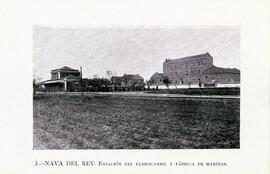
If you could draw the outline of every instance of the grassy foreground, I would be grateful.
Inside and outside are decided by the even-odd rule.
[[[35,95],[33,102],[33,148],[36,149],[171,149],[194,148],[239,148],[240,108],[240,99],[218,99],[186,98],[160,98],[138,97],[99,95],[101,96],[93,96],[51,95]]]

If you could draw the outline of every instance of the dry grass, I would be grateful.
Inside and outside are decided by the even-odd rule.
[[[240,123],[239,119],[240,115],[239,111],[240,103],[240,99],[208,99],[156,98],[117,96],[87,96],[51,95],[36,95],[34,98],[34,113],[33,117],[34,149],[150,149],[171,149],[194,148],[239,148],[239,129]]]

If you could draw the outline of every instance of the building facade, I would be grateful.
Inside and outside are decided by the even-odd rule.
[[[67,91],[72,92],[80,91],[81,85],[80,86],[81,78],[81,74],[79,70],[73,69],[69,67],[65,66],[64,67],[57,69],[51,70],[51,79],[43,82],[42,84],[44,85],[46,91],[51,92],[63,92]]]
[[[202,72],[207,69],[213,66],[213,57],[208,53],[204,54],[187,57],[174,59],[166,59],[164,63],[163,64],[163,72],[164,76],[167,76],[171,83],[175,85],[182,84],[196,83],[200,83],[203,77],[203,76]]]
[[[142,77],[138,74],[124,74],[123,77],[124,82],[125,86],[130,87],[140,87],[144,86],[144,81],[143,77]]]
[[[164,85],[163,81],[165,77],[164,77],[163,73],[159,73],[157,72],[153,74],[150,79],[149,84],[149,85],[158,86],[160,85]]]
[[[63,79],[67,77],[80,78],[80,74],[79,70],[73,69],[69,67],[65,66],[64,67],[57,69],[51,70],[51,80],[56,80]]]
[[[239,70],[235,68],[222,68],[214,66],[211,67],[203,71],[203,82],[206,83],[212,83],[229,84],[240,84],[240,70]]]
[[[125,74],[122,76],[113,76],[111,79],[112,85],[113,85],[115,90],[143,90],[144,88],[144,81],[143,77],[142,77],[138,74]]]
[[[240,84],[240,70],[233,68],[227,68],[217,67],[213,65],[213,57],[208,53],[204,54],[198,55],[193,56],[175,59],[166,59],[164,63],[163,62],[163,67],[164,77],[168,77],[170,83],[174,85],[189,84],[198,84],[200,88],[204,83],[205,85],[212,84]]]

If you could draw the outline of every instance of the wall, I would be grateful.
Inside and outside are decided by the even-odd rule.
[[[203,79],[203,83],[204,82],[208,83],[213,81],[217,81],[217,83],[219,83],[224,84],[222,83],[228,84],[233,83],[231,84],[236,83],[240,83],[240,74],[235,74],[226,73],[222,74],[210,74],[204,75]]]
[[[45,87],[47,92],[60,92],[64,91],[64,84],[60,83],[53,83],[49,84],[46,84]]]
[[[172,84],[186,84],[190,82],[193,83],[198,83],[199,81],[203,76],[202,77],[202,72],[213,65],[213,58],[209,56],[205,55],[207,56],[203,56],[195,58],[190,58],[189,60],[185,59],[178,59],[166,61],[163,64],[163,70],[164,76],[168,77]]]
[[[70,92],[77,92],[81,91],[81,85],[79,81],[75,82],[67,82],[67,91]]]

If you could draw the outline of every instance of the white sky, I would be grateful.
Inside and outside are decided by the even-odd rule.
[[[69,66],[78,70],[81,65],[83,68],[83,78],[92,78],[95,73],[100,77],[106,77],[106,70],[112,71],[118,75],[122,75],[125,73],[140,74],[146,81],[150,76],[156,72],[162,72],[162,64],[165,58],[177,58],[210,52],[214,59],[214,65],[224,67],[236,68],[240,69],[240,31],[239,27],[223,26],[201,27],[166,27],[161,28],[157,27],[109,27],[99,28],[87,27],[83,28],[73,27],[62,28],[56,27],[47,27],[35,26],[33,35],[34,43],[33,55],[34,63],[34,78],[42,78],[42,80],[50,79],[50,70],[65,66]]]

